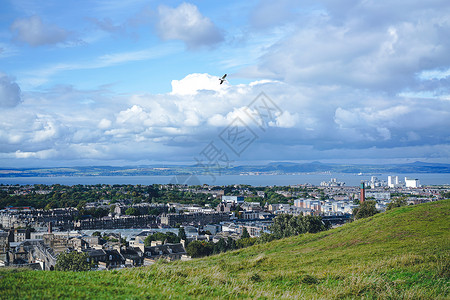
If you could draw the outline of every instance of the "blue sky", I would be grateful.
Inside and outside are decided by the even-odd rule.
[[[0,167],[23,167],[89,165],[127,165],[214,162],[220,157],[233,164],[279,161],[310,161],[368,163],[412,162],[417,160],[450,163],[450,3],[445,0],[421,1],[289,1],[197,1],[193,2],[136,0],[128,1],[66,1],[0,0]],[[232,130],[244,136],[230,141]],[[273,107],[263,114],[261,103]],[[226,73],[227,81],[220,85],[218,79]]]

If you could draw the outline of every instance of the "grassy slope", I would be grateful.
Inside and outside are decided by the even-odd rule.
[[[411,299],[450,298],[449,286],[450,280],[450,200],[400,208],[346,225],[340,228],[317,234],[310,234],[281,240],[219,255],[187,262],[158,263],[153,266],[116,271],[88,272],[73,273],[67,272],[56,272],[0,270],[0,298],[54,298],[58,297],[75,298],[154,298],[169,297],[182,299],[189,298],[305,298],[322,299],[345,298],[402,298]]]

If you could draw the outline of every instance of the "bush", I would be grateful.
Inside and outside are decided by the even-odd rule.
[[[175,234],[171,232],[164,233],[160,232],[157,232],[153,234],[146,237],[144,241],[144,245],[147,247],[150,247],[152,241],[160,241],[164,242],[166,241],[169,243],[178,243],[180,242],[180,238]]]
[[[272,233],[275,239],[279,239],[281,238],[288,237],[305,233],[316,233],[327,229],[320,216],[295,216],[287,214],[281,214],[274,218],[273,226],[272,224],[271,229]]]
[[[378,211],[376,208],[376,202],[374,201],[366,201],[362,203],[361,204],[361,205],[353,210],[353,214],[355,219],[357,219],[366,218],[374,215],[378,213]]]
[[[61,271],[88,271],[92,269],[95,265],[90,259],[88,254],[74,251],[68,253],[64,252],[59,255],[56,262],[55,269]]]
[[[406,206],[407,204],[406,198],[404,197],[400,197],[402,198],[397,198],[393,200],[388,204],[387,209],[388,210],[390,210],[397,207]]]
[[[193,258],[208,256],[212,254],[214,249],[214,245],[210,243],[203,241],[191,241],[186,248],[186,250],[187,254]]]

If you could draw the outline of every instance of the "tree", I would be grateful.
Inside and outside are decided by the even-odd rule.
[[[125,212],[126,215],[138,216],[139,214],[139,210],[137,208],[133,207],[129,207]]]
[[[213,253],[216,254],[227,251],[227,245],[224,239],[222,238],[220,238],[218,242],[214,244],[214,248]]]
[[[180,238],[175,234],[172,232],[163,233],[161,232],[157,232],[153,234],[146,237],[144,241],[145,248],[146,247],[150,247],[152,241],[160,241],[164,242],[166,241],[169,243],[178,243],[180,242]]]
[[[253,245],[257,242],[257,238],[256,237],[254,238],[248,237],[250,238],[242,238],[236,241],[236,246],[238,249],[243,248],[245,248]]]
[[[148,213],[149,215],[153,215],[158,216],[160,214],[160,210],[156,207],[151,207],[153,208],[149,208]]]
[[[236,245],[236,244],[235,240],[230,237],[227,238],[227,244],[226,242],[227,248],[226,246],[227,250],[233,250],[237,248]]]
[[[376,208],[376,201],[364,201],[364,202],[360,204],[360,206],[354,209],[353,212],[354,218],[357,219],[366,218],[374,215],[378,213],[378,211]]]
[[[262,233],[260,237],[258,238],[257,243],[260,244],[261,244],[273,241],[275,238],[276,237],[272,234],[266,233]]]
[[[186,230],[182,227],[180,227],[178,233],[178,237],[180,240],[184,240],[186,241],[187,239],[185,231]]]
[[[210,243],[203,241],[193,241],[192,240],[186,248],[186,250],[187,254],[193,258],[195,258],[207,256],[212,254],[214,249],[214,245]]]
[[[241,235],[241,239],[251,238],[250,237],[250,236],[246,227],[244,227]]]
[[[86,205],[86,201],[80,201],[76,208],[77,208],[78,211],[80,211],[84,210]]]
[[[95,267],[95,263],[90,259],[88,254],[76,251],[68,252],[63,252],[58,256],[56,264],[54,269],[61,271],[88,271]]]
[[[316,233],[328,229],[326,225],[322,221],[321,216],[295,216],[287,214],[282,214],[275,217],[271,229],[272,233],[275,239],[279,239],[281,238],[288,237],[305,233]]]
[[[444,199],[450,199],[450,192],[448,192],[442,191],[441,194]]]
[[[388,210],[390,210],[394,208],[403,206],[407,205],[406,197],[401,197],[393,200],[388,204],[387,209]]]

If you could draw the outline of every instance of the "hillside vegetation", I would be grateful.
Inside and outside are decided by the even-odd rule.
[[[307,234],[275,241],[192,261],[170,263],[159,262],[150,267],[114,271],[84,272],[50,272],[9,269],[0,270],[0,298],[6,299],[19,298],[120,298],[132,299],[151,298],[274,298],[340,299],[344,298],[449,299],[450,267],[450,199],[421,205],[401,207],[369,218],[356,221],[339,228],[315,234]]]

